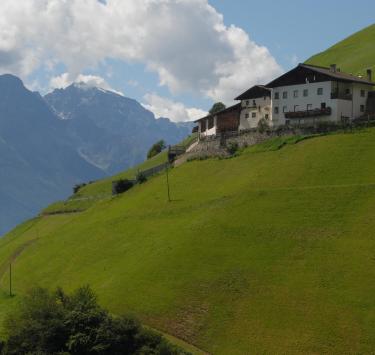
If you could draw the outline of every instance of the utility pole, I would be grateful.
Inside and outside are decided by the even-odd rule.
[[[169,169],[169,163],[167,163],[166,168],[166,173],[167,185],[168,201],[169,202],[171,202],[170,193],[169,178],[168,167]]]

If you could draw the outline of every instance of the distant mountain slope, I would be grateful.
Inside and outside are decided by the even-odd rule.
[[[337,64],[343,71],[359,75],[359,74],[363,75],[366,73],[366,69],[371,68],[375,73],[375,24],[374,24],[352,35],[336,44],[325,51],[315,55],[307,60],[305,63],[325,66],[329,66],[331,64]]]
[[[182,125],[176,124],[167,119],[156,119],[153,113],[147,110],[135,100],[101,89],[88,86],[84,84],[74,84],[64,89],[58,89],[45,96],[45,99],[58,116],[64,120],[67,126],[67,131],[81,155],[85,159],[108,173],[113,174],[144,160],[149,147],[158,140],[163,139],[169,144],[175,144],[187,136],[191,131],[192,124]]]
[[[21,221],[38,213],[43,207],[57,199],[64,199],[69,195],[74,184],[97,179],[106,175],[116,173],[144,160],[149,147],[159,139],[163,139],[170,144],[174,144],[186,137],[191,131],[192,123],[176,124],[167,119],[155,119],[154,115],[134,100],[101,89],[75,84],[64,90],[56,90],[44,98],[39,95],[26,89],[20,79],[11,75],[1,75],[0,80],[0,236]]]
[[[75,183],[105,176],[102,171],[82,159],[72,144],[71,140],[65,133],[65,123],[56,117],[40,95],[27,90],[19,79],[10,75],[1,75],[0,80],[0,211],[0,235],[17,223],[36,214],[44,205],[58,198],[62,198],[71,192],[71,188]]]

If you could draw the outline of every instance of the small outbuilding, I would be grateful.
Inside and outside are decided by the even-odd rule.
[[[195,121],[198,125],[198,137],[203,138],[207,136],[215,136],[225,132],[237,132],[239,129],[241,107],[240,103],[229,107],[214,114],[211,114],[204,117]]]

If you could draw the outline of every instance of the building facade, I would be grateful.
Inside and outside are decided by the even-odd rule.
[[[368,76],[366,79],[340,72],[334,65],[330,68],[326,68],[300,64],[299,66],[271,82],[266,86],[272,89],[272,119],[273,126],[294,125],[313,126],[320,122],[340,123],[350,121],[358,118],[365,114],[366,110],[366,105],[369,93],[374,85],[371,81],[371,72],[367,72]]]
[[[374,95],[371,69],[367,71],[365,78],[341,72],[334,64],[329,68],[304,64],[299,64],[297,67],[275,79],[266,85],[255,85],[236,98],[240,103],[230,107],[213,115],[209,115],[197,121],[199,137],[215,135],[228,131],[242,131],[257,128],[260,122],[267,123],[269,127],[274,128],[285,125],[294,126],[314,127],[321,123],[346,123],[366,115],[373,106]]]
[[[251,88],[236,98],[234,99],[240,101],[241,107],[239,127],[239,131],[250,129],[257,128],[260,121],[262,120],[266,122],[270,125],[272,124],[271,115],[272,117],[272,103],[271,96],[272,90],[264,86],[256,85]]]

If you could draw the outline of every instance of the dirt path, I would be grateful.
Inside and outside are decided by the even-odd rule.
[[[0,280],[8,270],[9,269],[9,265],[10,263],[14,263],[15,261],[25,249],[32,245],[33,243],[37,241],[37,239],[33,239],[26,242],[17,248],[13,253],[8,260],[4,261],[0,266]]]

